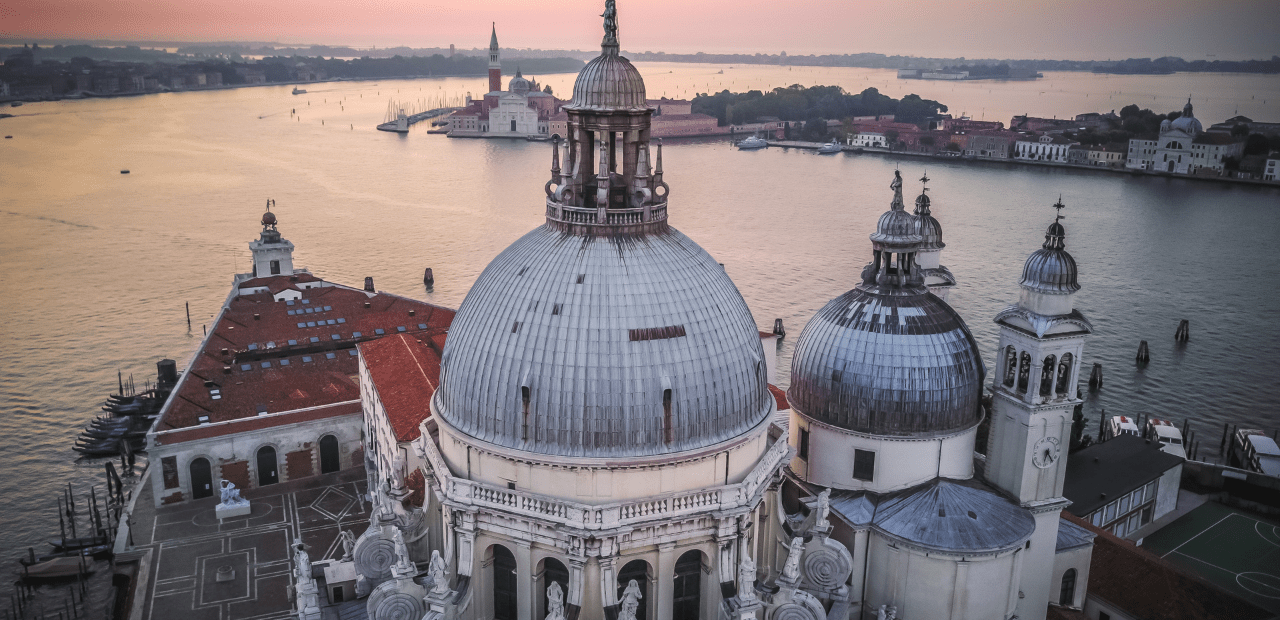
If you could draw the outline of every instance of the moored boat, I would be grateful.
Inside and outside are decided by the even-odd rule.
[[[833,154],[842,152],[843,148],[840,144],[833,142],[822,145],[818,150],[818,154]]]
[[[736,145],[739,150],[751,150],[763,148],[767,148],[769,145],[767,141],[758,136],[752,136],[738,142]]]
[[[24,579],[35,580],[50,580],[76,578],[81,575],[87,575],[93,573],[93,568],[82,557],[61,557],[39,562],[26,567],[23,575]]]

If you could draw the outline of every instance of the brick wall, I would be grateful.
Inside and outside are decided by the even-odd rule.
[[[289,481],[314,475],[314,452],[311,448],[311,443],[304,444],[304,449],[292,452],[286,453],[286,474]]]
[[[352,451],[351,458],[351,467],[360,467],[364,465],[364,447],[360,445],[360,447]]]
[[[220,472],[221,478],[229,481],[236,485],[238,489],[250,489],[249,462],[241,459],[240,461],[223,461],[220,465]]]

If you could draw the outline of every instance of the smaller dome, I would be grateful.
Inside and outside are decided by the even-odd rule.
[[[930,214],[930,199],[926,193],[922,193],[916,200],[916,232],[921,236],[920,251],[940,250],[946,246],[942,239],[942,229],[940,223]]]
[[[894,209],[884,213],[879,219],[876,232],[871,235],[870,239],[876,243],[895,245],[915,245],[921,243],[921,237],[917,229],[917,218],[904,210]]]
[[[1035,520],[1030,511],[998,495],[971,482],[955,482],[943,479],[937,479],[931,483],[905,491],[880,503],[871,524],[879,531],[912,544],[932,550],[952,554],[977,553],[998,553],[1022,546],[1035,531]]]
[[[1177,130],[1193,135],[1203,132],[1203,127],[1199,120],[1190,116],[1181,116],[1170,123],[1170,129]]]
[[[263,214],[261,222],[263,226],[272,226],[277,224],[277,220],[275,215],[272,212],[268,211]]]
[[[649,109],[646,101],[646,91],[643,79],[639,72],[629,60],[614,53],[605,53],[589,62],[579,73],[575,83],[571,102],[564,109],[587,111],[644,110]]]
[[[1046,231],[1046,239],[1041,249],[1034,252],[1029,256],[1025,264],[1020,284],[1023,288],[1033,292],[1055,295],[1074,293],[1080,289],[1078,282],[1078,269],[1073,257],[1065,249],[1065,229],[1060,222],[1055,220]]]
[[[519,69],[518,69],[516,74],[509,83],[508,90],[513,93],[523,95],[529,93],[532,87],[531,82],[523,77]]]

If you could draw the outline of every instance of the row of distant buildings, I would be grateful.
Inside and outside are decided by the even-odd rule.
[[[1001,122],[942,117],[930,121],[923,127],[913,123],[894,122],[894,116],[856,117],[846,126],[846,144],[856,148],[882,149],[969,158],[1022,160],[1046,163],[1162,172],[1174,174],[1280,181],[1280,152],[1269,155],[1244,155],[1246,137],[1231,131],[1242,124],[1251,132],[1271,136],[1280,134],[1280,123],[1265,123],[1238,116],[1204,129],[1188,101],[1180,118],[1162,123],[1158,136],[1154,139],[1136,138],[1128,141],[1103,144],[1083,144],[1072,138],[1078,132],[1090,129],[1104,131],[1121,123],[1115,112],[1081,114],[1072,119],[1046,119],[1022,115],[1013,117],[1008,128]]]

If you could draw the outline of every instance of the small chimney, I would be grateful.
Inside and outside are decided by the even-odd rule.
[[[231,374],[232,368],[231,366],[224,366],[223,369],[224,374]]]
[[[221,351],[221,355],[226,356],[230,353],[229,352],[227,348],[222,348]]]
[[[409,316],[416,316],[416,310],[412,309],[411,308],[408,312]]]
[[[365,309],[371,308],[371,303],[367,301],[365,301],[364,304],[363,303]]]
[[[373,277],[364,277],[364,290],[370,292],[375,292]]]
[[[256,313],[252,316],[254,316],[254,320],[260,320],[260,314],[258,313]]]

